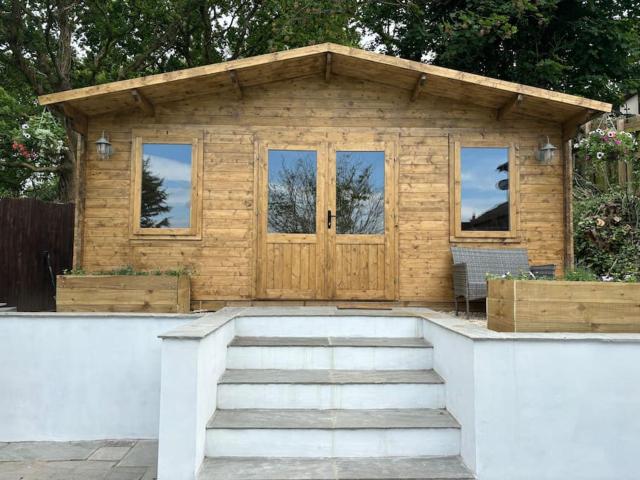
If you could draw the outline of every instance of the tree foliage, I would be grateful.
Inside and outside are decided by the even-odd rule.
[[[5,91],[19,103],[15,123],[0,130],[3,140],[29,115],[38,114],[33,103],[35,95],[196,66],[328,41],[353,46],[361,45],[391,54],[466,71],[616,102],[624,91],[640,87],[640,3],[636,0],[395,0],[381,1],[359,0],[109,0],[5,0],[0,3],[0,73]],[[56,175],[59,199],[72,198],[74,157],[72,148],[67,148]],[[66,130],[68,147],[74,144],[75,136],[58,110],[51,111]],[[1,109],[8,105],[3,99]]]
[[[361,23],[374,34],[371,47],[378,47],[387,53],[417,60],[431,60],[437,65],[607,101],[619,101],[623,92],[640,87],[640,3],[634,0],[452,0],[437,2],[425,0],[400,0],[389,2],[364,2]]]
[[[151,173],[150,166],[150,158],[144,158],[143,163],[141,185],[141,209],[140,226],[143,228],[155,228],[170,227],[170,222],[169,217],[159,218],[162,214],[170,212],[171,208],[167,203],[168,194],[165,187],[163,187],[164,179]]]

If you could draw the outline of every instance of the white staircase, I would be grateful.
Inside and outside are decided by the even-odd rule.
[[[249,333],[253,336],[236,336],[227,349],[227,370],[219,381],[217,410],[207,425],[205,449],[206,457],[198,479],[317,479],[474,479],[460,460],[460,425],[445,408],[445,383],[433,369],[433,347],[420,337],[415,327],[415,319],[375,317],[282,317],[282,318],[237,318],[236,334]]]

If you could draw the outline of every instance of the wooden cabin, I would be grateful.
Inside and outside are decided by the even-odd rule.
[[[84,141],[78,164],[78,189],[74,263],[90,272],[130,265],[139,269],[191,268],[192,272],[192,307],[205,308],[256,300],[335,301],[392,301],[410,305],[453,301],[450,245],[527,247],[532,263],[572,264],[571,195],[572,172],[568,142],[578,126],[593,115],[612,110],[610,104],[331,44],[323,44],[206,66],[44,95],[40,104],[61,106]],[[112,149],[109,155],[98,155],[95,143],[104,134]],[[557,149],[549,159],[541,148],[549,142]]]

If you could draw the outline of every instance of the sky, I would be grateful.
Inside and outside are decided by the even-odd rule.
[[[169,217],[171,228],[188,228],[190,224],[190,207],[192,191],[191,186],[191,176],[192,146],[187,144],[160,144],[144,143],[143,148],[143,158],[150,158],[150,173],[163,179],[163,185],[168,195],[166,203],[172,209],[167,213],[163,214],[157,218],[158,221],[165,217]]]
[[[462,147],[461,152],[460,169],[461,175],[461,218],[462,222],[469,221],[473,214],[477,217],[488,210],[508,200],[508,191],[498,190],[497,185],[498,181],[508,177],[508,172],[498,172],[497,167],[508,161],[508,148],[502,148]]]

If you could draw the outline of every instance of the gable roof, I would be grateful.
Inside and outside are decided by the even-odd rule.
[[[562,93],[505,81],[329,43],[321,44],[182,70],[43,95],[38,98],[41,105],[61,105],[69,115],[88,116],[135,107],[152,110],[154,104],[172,101],[214,90],[235,89],[241,96],[241,89],[274,81],[318,75],[343,75],[380,83],[407,90],[412,100],[422,95],[436,95],[496,109],[499,119],[513,111],[523,114],[573,126],[582,122],[595,113],[611,111],[611,104]]]

